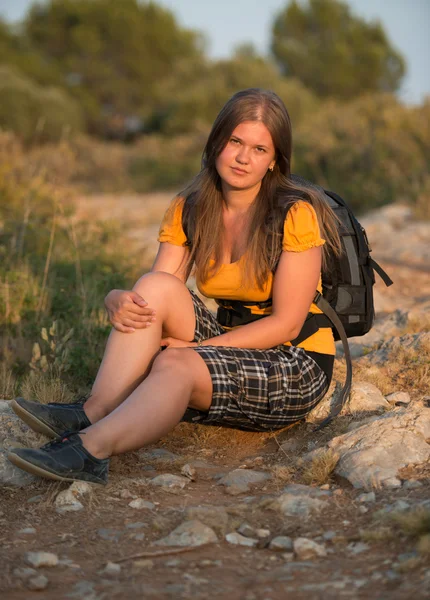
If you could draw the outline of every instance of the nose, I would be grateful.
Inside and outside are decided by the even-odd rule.
[[[236,161],[241,164],[248,164],[249,160],[248,150],[243,146],[241,146],[238,150],[237,154],[236,155]]]

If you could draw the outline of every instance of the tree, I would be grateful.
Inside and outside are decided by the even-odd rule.
[[[102,121],[110,116],[143,117],[151,110],[154,100],[154,87],[159,80],[174,73],[177,63],[185,58],[198,58],[202,52],[202,40],[198,33],[180,28],[171,12],[151,2],[140,2],[134,0],[51,0],[47,3],[32,5],[24,25],[24,31],[33,46],[64,75],[64,83],[83,106],[91,131],[100,131]]]
[[[343,99],[350,99],[367,92],[393,92],[399,89],[405,70],[405,61],[398,51],[394,49],[379,22],[368,22],[352,14],[347,4],[339,0],[308,0],[307,5],[294,0],[278,14],[273,25],[271,51],[280,65],[284,75],[297,77],[310,89],[321,97],[337,97]]]

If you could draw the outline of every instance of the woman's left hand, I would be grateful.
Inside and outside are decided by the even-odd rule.
[[[196,347],[198,343],[194,342],[191,342],[178,339],[171,337],[166,337],[161,340],[161,346],[164,346],[169,348],[180,347]]]

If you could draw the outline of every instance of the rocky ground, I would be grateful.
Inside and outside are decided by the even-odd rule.
[[[430,594],[430,283],[429,272],[430,224],[415,223],[407,209],[392,206],[364,219],[371,240],[375,240],[374,255],[388,271],[397,284],[387,290],[378,282],[375,292],[379,318],[369,335],[352,340],[355,377],[350,401],[340,416],[324,430],[315,431],[316,425],[328,412],[336,387],[305,422],[272,435],[184,424],[154,446],[113,460],[108,486],[52,483],[30,477],[9,464],[4,455],[10,446],[40,444],[43,440],[31,431],[12,413],[8,401],[0,401],[0,562],[0,591],[2,597],[15,600],[33,597],[98,600],[114,598],[240,598],[244,600],[275,600],[282,598],[428,598]],[[336,361],[335,378],[342,381],[344,366],[341,358]]]

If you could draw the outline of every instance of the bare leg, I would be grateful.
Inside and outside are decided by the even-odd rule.
[[[148,328],[138,329],[133,333],[123,333],[112,329],[106,348],[105,353],[89,398],[83,407],[89,419],[93,424],[110,413],[129,396],[146,377],[151,368],[152,362],[159,351],[162,334],[177,338],[191,341],[194,335],[195,325],[195,316],[191,297],[185,285],[176,277],[166,273],[157,272],[147,274],[140,278],[133,289],[148,301],[148,306],[156,310],[156,320]]]
[[[82,443],[92,455],[98,458],[106,458],[113,455],[140,448],[157,440],[171,430],[178,424],[188,405],[204,410],[209,410],[212,396],[212,383],[209,371],[204,361],[194,350],[186,348],[168,349],[157,356],[148,377],[135,389],[125,401],[106,417],[81,432]]]

